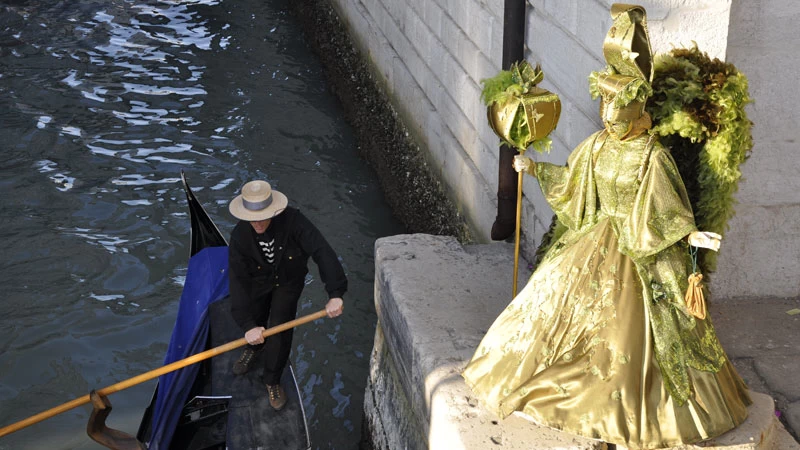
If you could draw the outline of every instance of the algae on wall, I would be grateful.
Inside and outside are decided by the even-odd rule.
[[[426,162],[423,151],[410,133],[371,71],[368,64],[353,44],[347,31],[329,2],[321,0],[296,0],[288,3],[305,31],[307,40],[322,61],[329,85],[342,104],[346,119],[353,127],[356,134],[360,153],[377,172],[386,199],[396,216],[411,232],[454,236],[462,243],[470,241],[471,235],[467,222],[454,203],[446,194],[442,184]]]

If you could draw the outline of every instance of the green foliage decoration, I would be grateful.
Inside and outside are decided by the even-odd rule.
[[[645,102],[653,93],[651,85],[645,80],[640,78],[636,78],[622,88],[614,97],[614,106],[618,108],[623,108],[634,101]],[[593,100],[603,96],[600,87],[600,79],[604,76],[613,75],[614,71],[611,67],[607,67],[603,72],[593,71],[589,76],[589,89],[591,97]]]
[[[735,195],[741,175],[740,166],[749,156],[753,144],[751,132],[752,123],[747,117],[745,106],[752,101],[749,96],[747,78],[731,64],[710,57],[695,46],[691,48],[673,49],[670,53],[656,55],[652,97],[648,101],[646,109],[652,117],[654,126],[651,130],[671,152],[678,166],[690,197],[699,230],[715,232],[724,235],[730,218],[735,214]],[[716,252],[703,250],[699,258],[700,268],[705,274],[716,269]]]
[[[513,64],[509,70],[502,70],[493,77],[480,80],[483,87],[481,94],[481,98],[484,104],[488,106],[496,103],[505,104],[520,99],[544,79],[544,73],[538,65],[534,68],[524,60]],[[531,139],[530,127],[528,127],[527,118],[524,113],[517,113],[509,133],[509,142],[501,138],[502,142],[524,152],[531,145],[539,153],[550,151],[552,140],[549,135],[539,139]]]
[[[481,94],[481,99],[487,106],[496,103],[505,103],[516,97],[521,96],[524,92],[524,86],[515,80],[512,71],[501,70],[498,74],[493,77],[480,80],[483,86]]]
[[[481,80],[484,87],[481,93],[481,98],[487,106],[496,103],[506,103],[527,93],[535,86],[544,79],[544,73],[538,65],[534,68],[525,61],[513,63],[509,70],[501,70],[496,76]]]

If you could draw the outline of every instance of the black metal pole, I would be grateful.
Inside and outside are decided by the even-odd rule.
[[[515,230],[518,177],[513,168],[513,160],[516,150],[506,145],[501,145],[499,153],[498,194],[498,209],[496,218],[491,231],[491,239],[496,240],[504,240],[512,236]],[[504,9],[503,52],[502,69],[507,71],[513,63],[524,59],[525,16],[527,0],[505,0]]]

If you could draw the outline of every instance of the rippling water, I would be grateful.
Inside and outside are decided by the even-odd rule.
[[[377,237],[402,232],[380,194],[375,176],[357,154],[353,136],[334,98],[328,93],[322,72],[283,3],[266,0],[32,1],[0,2],[0,221],[3,230],[0,317],[0,427],[161,365],[174,321],[188,257],[188,217],[178,175],[182,169],[209,213],[227,235],[234,223],[226,204],[248,179],[265,178],[282,191],[316,223],[343,259],[350,281],[344,317],[297,329],[293,354],[315,448],[355,449],[360,433],[361,407],[375,320],[372,298],[373,244]],[[85,405],[0,439],[0,449],[77,449],[98,447],[83,432],[90,409]],[[114,408],[108,424],[134,434],[155,385],[152,381],[110,396]],[[326,299],[315,269],[301,301],[299,315],[322,309]]]

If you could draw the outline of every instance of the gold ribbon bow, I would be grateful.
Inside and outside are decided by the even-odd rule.
[[[511,67],[512,78],[514,82],[522,87],[522,94],[526,93],[538,84],[544,79],[544,75],[538,63],[535,69],[526,61],[522,61],[521,63],[515,64]]]

